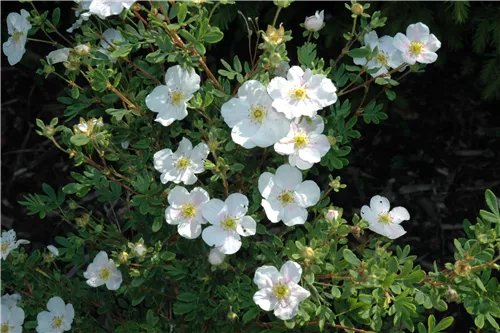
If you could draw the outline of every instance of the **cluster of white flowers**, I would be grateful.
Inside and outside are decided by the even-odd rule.
[[[379,69],[370,75],[376,77],[388,73],[390,69],[402,68],[404,64],[412,65],[416,63],[429,64],[437,61],[437,54],[435,53],[442,45],[435,35],[431,34],[428,27],[424,24],[419,22],[415,24],[411,24],[407,27],[406,36],[401,33],[397,33],[395,37],[385,36],[379,38],[376,32],[372,31],[364,36],[364,47],[373,53],[376,48],[377,52],[369,61],[367,58],[353,58],[354,64],[365,66],[368,70],[373,69]]]
[[[77,5],[75,13],[77,20],[71,27],[67,29],[67,32],[71,33],[75,30],[81,27],[84,21],[88,21],[91,15],[95,15],[102,19],[106,18],[113,15],[118,15],[125,9],[129,9],[136,0],[88,0],[73,0]]]
[[[12,230],[10,230],[6,232],[2,232],[1,237],[1,256],[3,260],[5,260],[11,252],[19,247],[19,245],[23,244],[27,244],[31,243],[27,240],[22,239],[16,240],[17,236],[15,231],[11,229]]]

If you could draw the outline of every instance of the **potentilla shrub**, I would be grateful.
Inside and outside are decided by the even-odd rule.
[[[287,43],[293,37],[279,21],[280,14],[294,8],[290,1],[277,1],[272,23],[242,16],[248,35],[248,61],[221,59],[207,65],[207,55],[225,36],[211,21],[212,15],[229,2],[147,2],[97,0],[76,2],[76,21],[70,28],[60,25],[61,10],[40,13],[34,3],[24,3],[20,13],[10,13],[7,18],[8,39],[2,46],[11,66],[19,62],[29,44],[42,41],[55,47],[41,62],[40,76],[56,76],[68,84],[67,96],[57,99],[67,106],[63,114],[47,123],[37,118],[38,132],[67,155],[75,181],[58,190],[44,183],[43,194],[28,194],[21,203],[30,215],[55,216],[68,225],[67,234],[58,236],[46,250],[31,250],[28,240],[17,239],[14,229],[1,233],[2,276],[1,333],[26,331],[49,332],[284,332],[352,331],[357,332],[443,332],[452,326],[453,318],[440,315],[453,301],[464,306],[478,328],[488,332],[499,328],[500,294],[493,270],[498,270],[500,221],[497,197],[490,191],[486,191],[487,210],[474,222],[464,221],[466,238],[455,239],[455,261],[427,272],[417,265],[409,247],[391,246],[393,238],[404,239],[410,212],[376,193],[360,210],[360,217],[334,205],[336,194],[346,186],[334,172],[348,166],[351,141],[360,137],[357,121],[377,124],[388,117],[381,104],[395,99],[400,79],[436,61],[441,43],[424,23],[411,24],[404,33],[379,37],[376,30],[387,23],[381,12],[369,12],[369,4],[347,3],[347,12],[334,15],[352,15],[353,23],[340,56],[326,60],[318,54],[315,42],[325,24],[324,10],[305,18],[303,36],[293,36],[305,42],[297,50],[298,63],[289,63]],[[364,92],[358,99],[347,99],[353,91]]]

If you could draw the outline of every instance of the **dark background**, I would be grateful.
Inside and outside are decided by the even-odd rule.
[[[499,58],[499,43],[491,36],[483,50],[477,48],[480,26],[500,13],[500,6],[495,3],[471,2],[468,17],[463,23],[457,22],[453,7],[442,2],[376,2],[368,12],[381,8],[388,17],[388,26],[378,30],[379,36],[405,30],[408,23],[425,22],[442,43],[437,62],[427,67],[426,73],[409,75],[396,90],[399,99],[392,103],[385,102],[389,119],[379,125],[358,123],[362,138],[353,142],[349,166],[333,174],[340,175],[348,187],[332,197],[333,204],[343,207],[348,218],[377,193],[388,197],[393,204],[407,207],[412,219],[402,224],[409,233],[395,242],[402,245],[410,244],[424,270],[431,270],[434,259],[441,266],[447,261],[453,261],[453,239],[464,236],[462,225],[464,219],[474,220],[484,205],[484,191],[489,188],[500,194],[500,158],[499,154],[500,128],[498,95],[485,96],[489,85],[480,79],[486,63]],[[40,193],[44,181],[57,189],[70,182],[71,162],[46,139],[35,134],[35,119],[40,118],[46,122],[62,114],[64,107],[55,100],[64,93],[65,85],[53,76],[46,80],[34,73],[41,59],[53,49],[49,45],[29,41],[22,62],[11,68],[2,53],[1,155],[2,159],[2,229],[15,228],[21,238],[29,238],[35,247],[43,247],[53,242],[53,237],[64,232],[60,221],[51,217],[41,220],[36,216],[29,216],[17,202],[27,193]],[[296,47],[305,42],[299,24],[316,10],[325,9],[326,24],[317,43],[320,55],[326,59],[336,58],[345,42],[340,35],[350,30],[351,18],[343,2],[304,2],[295,2],[282,12],[279,19],[295,38],[287,44],[292,64],[296,64]],[[225,40],[209,51],[208,63],[214,69],[218,58],[232,59],[235,53],[244,61],[248,58],[247,40],[242,18],[236,13],[238,9],[251,18],[259,15],[260,29],[264,29],[271,22],[276,10],[271,2],[238,3],[234,6],[220,6],[212,21],[225,31]],[[63,31],[74,21],[71,2],[35,2],[39,10],[52,9],[56,3],[61,7],[62,17],[59,29]],[[448,313],[457,319],[453,330],[459,332],[472,325],[466,312],[461,306],[451,306]],[[5,18],[9,12],[30,9],[28,4],[2,1],[2,43],[7,37]],[[347,96],[356,105],[358,97],[355,93]],[[346,57],[342,61],[351,65],[351,59]],[[487,73],[494,81],[498,74]]]

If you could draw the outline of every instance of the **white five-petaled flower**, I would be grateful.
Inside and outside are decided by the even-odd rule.
[[[304,24],[305,28],[309,31],[315,32],[320,30],[324,25],[324,10],[321,10],[321,12],[317,11],[316,10],[315,15],[307,17],[306,18]]]
[[[11,37],[7,41],[3,43],[2,48],[4,53],[8,58],[8,63],[12,66],[18,63],[21,59],[25,52],[25,46],[27,39],[27,32],[31,29],[32,25],[26,18],[31,16],[29,14],[26,10],[22,9],[21,10],[20,14],[16,13],[10,13],[7,17],[7,25],[8,33]]]
[[[280,77],[276,77],[271,80],[267,89],[269,94],[273,100],[272,105],[278,112],[284,113],[288,119],[304,116],[314,117],[318,111],[327,106],[335,103],[337,99],[336,88],[331,80],[324,75],[320,74],[313,74],[310,69],[303,70],[298,66],[293,66],[288,71],[286,78]]]
[[[55,257],[59,256],[59,251],[56,247],[52,245],[48,245],[47,248],[53,257]]]
[[[354,58],[353,60],[355,64],[365,66],[369,69],[379,68],[378,72],[369,74],[374,77],[387,73],[389,68],[396,68],[404,63],[401,52],[393,46],[393,37],[385,36],[378,38],[376,31],[372,31],[364,36],[364,41],[365,45],[364,48],[368,48],[371,52],[376,48],[378,49],[378,53],[368,62],[366,58]]]
[[[209,263],[214,266],[217,266],[223,263],[226,255],[224,253],[220,252],[218,248],[212,248],[209,253],[208,258]]]
[[[10,307],[2,302],[1,307],[1,317],[0,321],[1,321],[0,325],[2,333],[22,333],[22,326],[24,321],[25,315],[24,310],[16,306]]]
[[[248,208],[248,198],[244,195],[239,193],[235,193],[228,196],[225,202],[218,199],[213,199],[206,203],[202,210],[203,217],[213,225],[203,230],[202,238],[208,245],[217,247],[220,252],[224,254],[234,254],[241,248],[241,236],[250,236],[256,234],[256,221],[251,217],[246,215]]]
[[[290,122],[282,113],[278,113],[272,106],[273,101],[268,94],[264,85],[258,81],[254,80],[248,80],[238,89],[238,97],[233,98],[221,106],[221,113],[227,125],[232,128],[231,136],[234,142],[248,149],[256,147],[269,147],[281,139],[287,134]]]
[[[194,175],[204,171],[204,163],[209,153],[209,147],[204,143],[200,143],[193,148],[191,142],[184,137],[179,144],[178,150],[174,153],[171,149],[164,149],[159,151],[154,154],[154,165],[155,169],[162,173],[160,177],[161,182],[165,184],[170,181],[178,184],[182,182],[187,185],[192,185],[197,181],[197,177]]]
[[[21,300],[22,297],[19,294],[15,293],[11,295],[10,294],[6,294],[1,297],[1,303],[2,305],[6,305],[9,309],[10,308],[17,306],[17,302]]]
[[[117,290],[120,286],[122,282],[122,274],[117,268],[114,263],[113,259],[108,259],[107,253],[101,250],[96,256],[93,261],[88,267],[86,271],[82,274],[87,280],[87,284],[93,287],[98,287],[105,284],[109,290]]]
[[[67,32],[71,33],[76,29],[80,28],[84,21],[86,21],[90,18],[91,14],[88,10],[89,10],[90,5],[92,2],[92,0],[87,1],[77,0],[73,0],[76,4],[77,2],[77,7],[75,11],[75,16],[78,18],[76,22],[72,24],[72,26],[66,30]]]
[[[187,102],[192,98],[194,93],[200,88],[200,76],[192,68],[188,70],[183,68],[179,65],[169,67],[166,73],[165,78],[166,85],[161,85],[153,89],[151,93],[147,95],[145,101],[148,108],[158,114],[155,120],[164,126],[168,126],[176,120],[183,120],[187,115]]]
[[[202,215],[202,208],[210,199],[208,192],[202,188],[196,187],[190,192],[183,187],[177,186],[168,194],[168,201],[170,206],[165,210],[166,223],[173,225],[178,225],[178,231],[181,236],[190,239],[196,239],[201,233],[202,229],[201,225],[206,223]]]
[[[99,51],[107,56],[108,56],[109,60],[113,62],[116,62],[116,58],[110,56],[110,52],[111,53],[120,46],[116,46],[113,42],[113,41],[120,40],[125,40],[125,39],[119,31],[113,28],[109,28],[103,32],[102,37],[103,37],[100,42],[101,47]]]
[[[124,8],[129,9],[136,0],[93,0],[88,8],[90,13],[98,16],[99,18],[104,19],[107,17],[120,14]]]
[[[31,243],[27,240],[20,239],[16,241],[16,232],[12,229],[6,232],[2,232],[1,239],[1,254],[3,261],[7,258],[11,251],[17,249],[20,244],[27,244]]]
[[[294,166],[302,170],[310,169],[314,163],[320,162],[321,158],[326,155],[331,146],[326,136],[322,134],[324,127],[324,121],[320,116],[316,116],[310,119],[311,124],[308,123],[308,119],[304,118],[300,121],[298,118],[290,124],[290,128],[287,136],[276,143],[274,148],[278,154],[285,155],[289,155],[289,163]]]
[[[40,312],[37,316],[38,327],[35,328],[38,333],[59,333],[69,331],[75,315],[73,305],[69,303],[67,304],[59,297],[56,296],[49,299],[47,306],[47,311]]]
[[[314,205],[320,200],[320,190],[318,186],[314,181],[308,180],[303,182],[301,172],[296,168],[286,164],[279,166],[275,175],[265,171],[259,178],[258,183],[259,190],[263,198],[261,204],[265,210],[267,218],[274,223],[281,221],[288,226],[306,223],[308,213],[306,208]]]
[[[415,64],[416,62],[426,64],[432,63],[436,61],[438,56],[435,52],[441,47],[441,43],[434,34],[430,34],[428,26],[420,22],[415,24],[410,24],[407,28],[406,35],[399,33],[394,37],[393,43],[394,47],[402,52],[402,57],[405,62],[411,65]]]
[[[274,315],[283,320],[289,320],[297,315],[299,303],[310,296],[310,292],[299,285],[302,273],[302,269],[300,265],[292,261],[287,261],[279,271],[273,266],[262,266],[257,269],[253,280],[259,289],[253,296],[253,300],[259,307],[265,311],[270,311],[274,310]]]
[[[70,51],[68,48],[63,48],[56,50],[49,53],[46,58],[49,65],[53,65],[59,63],[67,61]]]
[[[361,214],[362,218],[368,221],[370,230],[391,239],[395,239],[405,234],[406,232],[400,224],[402,222],[411,218],[406,208],[402,207],[396,207],[390,210],[390,204],[388,198],[377,195],[370,199],[370,206],[365,205],[361,209]]]

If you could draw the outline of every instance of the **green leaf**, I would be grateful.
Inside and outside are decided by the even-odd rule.
[[[260,313],[260,309],[257,307],[252,307],[242,316],[243,323],[247,323],[249,322],[256,317]]]
[[[186,30],[182,29],[180,29],[179,31],[178,29],[178,34],[182,36],[184,38],[189,42],[196,42],[196,40],[194,36]]]
[[[110,57],[117,58],[123,57],[127,57],[128,55],[132,50],[133,49],[133,45],[124,45],[117,47],[110,55]]]
[[[125,115],[130,113],[130,111],[126,109],[107,109],[105,112],[110,115],[116,120],[120,122]]]
[[[396,99],[396,94],[393,90],[387,89],[386,88],[385,93],[386,95],[389,100],[392,101]]]
[[[492,191],[488,189],[485,193],[485,198],[487,205],[491,212],[493,212],[495,215],[500,216],[499,211],[498,201],[496,197]]]
[[[434,332],[440,332],[451,326],[454,320],[454,318],[450,316],[441,320],[436,326]]]
[[[357,48],[355,49],[351,49],[348,53],[349,56],[353,58],[365,58],[369,56],[370,52],[367,48]]]
[[[218,27],[211,27],[208,33],[203,37],[205,42],[206,42],[211,44],[216,43],[223,39],[224,34],[222,33]]]
[[[159,49],[154,52],[150,53],[146,56],[146,60],[151,63],[163,63],[168,54],[164,52]]]
[[[187,7],[186,3],[182,2],[178,2],[174,5],[179,6],[179,7],[177,15],[178,21],[179,23],[183,23],[185,20],[187,13]]]
[[[361,262],[352,251],[346,248],[346,249],[343,250],[343,256],[345,260],[354,266],[357,267],[361,264]]]
[[[58,7],[59,8],[55,8],[52,14],[52,24],[55,26],[57,26],[60,20],[60,8]]]
[[[483,328],[484,324],[485,316],[482,314],[478,314],[476,318],[474,319],[474,323],[477,327],[482,328]]]
[[[90,142],[90,138],[87,135],[83,134],[76,134],[71,137],[70,140],[71,143],[77,146],[82,146]]]

